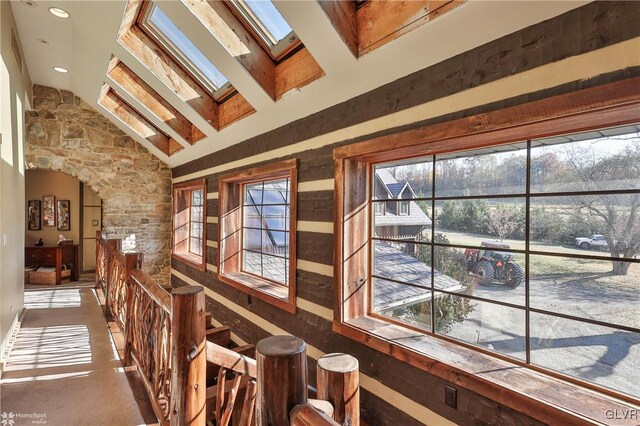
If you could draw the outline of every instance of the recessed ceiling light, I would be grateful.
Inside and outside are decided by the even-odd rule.
[[[70,14],[66,11],[60,8],[56,7],[51,7],[50,9],[49,7],[50,14],[51,13],[55,16],[60,17],[58,18],[63,18],[65,19],[70,17]]]
[[[65,68],[57,66],[54,66],[53,69],[58,72],[61,73],[68,73],[68,70]]]

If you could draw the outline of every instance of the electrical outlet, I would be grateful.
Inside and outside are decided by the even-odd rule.
[[[451,386],[447,385],[445,385],[445,404],[450,407],[457,409],[457,389]]]

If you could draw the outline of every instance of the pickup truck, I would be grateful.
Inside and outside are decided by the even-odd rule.
[[[598,234],[585,238],[575,238],[575,245],[583,249],[589,249],[593,248],[606,249],[608,245],[603,235],[596,235]]]

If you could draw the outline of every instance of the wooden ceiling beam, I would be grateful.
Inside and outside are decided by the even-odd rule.
[[[189,144],[193,144],[205,137],[207,137],[183,115],[123,63],[118,58],[114,57],[111,62],[106,75],[138,102],[173,130]]]
[[[128,0],[118,33],[118,42],[133,56],[144,65],[164,84],[183,101],[188,104],[215,129],[219,129],[217,103],[208,92],[201,87],[192,77],[158,46],[156,42],[146,35],[137,25],[137,19],[145,3],[145,0]]]
[[[170,156],[183,149],[182,145],[174,139],[166,135],[139,113],[130,106],[119,96],[115,92],[109,85],[106,84],[102,87],[98,101],[98,104],[107,110],[126,126],[142,138],[146,140],[166,155]]]
[[[321,7],[331,22],[335,30],[352,53],[357,59],[358,55],[358,37],[356,15],[356,2],[352,0],[323,0],[318,2]]]
[[[358,8],[353,0],[322,0],[318,3],[331,22],[335,30],[340,36],[351,52],[357,57],[362,56],[437,18],[447,12],[464,3],[465,0],[425,0],[367,1]]]
[[[119,39],[120,44],[149,69],[153,74],[176,94],[183,101],[188,104],[216,129],[220,128],[218,124],[217,104],[210,94],[205,90],[149,37],[138,26],[134,26]]]
[[[363,4],[356,12],[356,27],[358,39],[358,57],[374,50],[427,23],[458,6],[464,3],[464,0],[404,0],[402,1],[369,1]]]

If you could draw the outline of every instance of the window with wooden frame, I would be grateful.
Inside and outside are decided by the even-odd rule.
[[[256,38],[270,54],[273,59],[277,61],[300,45],[300,41],[289,25],[270,0],[229,0],[227,3],[231,8],[244,23],[246,28],[250,29]]]
[[[196,45],[162,11],[162,1],[157,3],[147,0],[127,0],[126,7],[117,37],[118,42],[134,57],[142,63],[164,84],[183,101],[190,106],[215,129],[219,130],[251,114],[255,111],[245,98],[232,87],[225,76],[216,68]],[[201,137],[197,135],[186,141]]]
[[[219,243],[220,253],[218,273],[219,280],[258,298],[264,300],[289,312],[295,312],[295,294],[296,260],[295,256],[296,220],[297,160],[288,160],[221,176],[219,180],[219,216],[220,238]]]
[[[502,110],[382,137],[333,150],[336,161],[336,317],[334,330],[423,368],[437,363],[450,364],[442,369],[445,380],[460,381],[460,371],[467,372],[464,380],[473,386],[478,365],[503,371],[514,365],[527,366],[527,382],[543,385],[546,375],[571,383],[635,403],[640,399],[640,384],[631,379],[640,356],[626,351],[613,365],[603,360],[610,348],[640,341],[640,321],[636,312],[640,300],[639,261],[640,219],[640,98],[635,79]],[[382,182],[392,190],[398,185],[411,186],[410,207],[396,215],[381,216],[379,204],[396,201],[375,186]],[[511,388],[514,381],[506,375],[478,379],[478,390],[482,393],[480,382]],[[461,353],[453,359],[444,353]],[[615,313],[606,307],[615,302]],[[394,150],[384,150],[393,141]],[[482,128],[476,123],[492,123]]]
[[[284,18],[270,0],[226,0],[221,1],[186,2],[185,5],[213,36],[245,69],[271,98],[278,100],[291,91],[302,87],[324,76],[324,72],[305,46],[300,41]]]
[[[172,257],[204,271],[206,267],[205,245],[206,237],[206,183],[204,178],[175,185],[173,189],[173,232]]]
[[[211,92],[215,100],[219,101],[223,98],[233,93],[233,87],[228,80],[206,57],[193,43],[167,16],[156,2],[147,2],[138,18],[138,24],[145,32],[149,36],[171,56],[194,76],[199,83]]]

